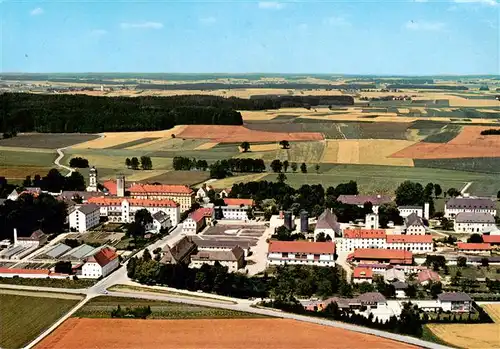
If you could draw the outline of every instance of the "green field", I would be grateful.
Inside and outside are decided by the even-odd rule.
[[[109,318],[111,311],[119,305],[123,308],[128,307],[150,306],[152,311],[150,318],[155,319],[179,319],[222,318],[245,318],[262,317],[262,316],[250,313],[200,306],[169,302],[123,297],[114,297],[100,296],[93,299],[86,304],[73,315],[75,317],[98,318]]]
[[[46,167],[55,166],[53,163],[57,156],[55,151],[51,150],[42,150],[38,151],[34,149],[30,152],[29,149],[23,148],[23,151],[0,149],[0,167],[5,166],[31,166]]]
[[[49,287],[60,288],[64,288],[75,289],[91,287],[95,284],[95,280],[83,279],[74,280],[66,279],[48,279],[36,278],[32,279],[28,278],[0,278],[0,284],[7,284],[27,286]]]
[[[0,293],[0,347],[7,349],[19,348],[24,346],[48,328],[68,311],[78,303],[80,299],[68,299],[48,297],[38,297]]]
[[[464,171],[478,172],[487,173],[500,173],[500,158],[458,158],[456,159],[414,159],[414,163],[415,167],[439,168],[444,169]]]

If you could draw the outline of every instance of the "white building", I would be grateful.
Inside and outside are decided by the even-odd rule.
[[[141,184],[133,184],[128,190],[130,194],[130,197],[137,199],[158,200],[170,200],[179,204],[182,212],[190,209],[195,200],[195,193],[192,189],[185,185]],[[120,196],[118,193],[117,191],[117,195]]]
[[[88,203],[97,204],[100,208],[100,216],[107,217],[110,222],[125,223],[129,223],[134,221],[136,212],[142,209],[146,209],[153,215],[158,212],[162,211],[169,215],[172,226],[176,226],[180,219],[180,211],[179,204],[169,199],[161,199],[157,200],[114,197],[90,197]]]
[[[224,203],[225,201],[226,206],[221,206],[222,216],[224,216],[220,219],[235,220],[241,220],[245,221],[249,220],[248,215],[248,210],[253,207],[254,203],[252,199],[242,199],[228,198],[224,198]]]
[[[401,217],[404,218],[408,217],[410,214],[415,213],[417,216],[422,217],[426,219],[429,219],[429,203],[425,203],[423,207],[421,206],[398,206],[398,210]]]
[[[445,204],[444,217],[449,218],[454,218],[459,213],[466,212],[487,213],[493,216],[496,216],[496,204],[493,200],[484,198],[459,197],[461,198],[452,198]]]
[[[423,221],[421,217],[419,217],[416,213],[412,213],[406,217],[405,222],[405,230],[407,235],[424,235],[426,232],[426,228]]]
[[[48,236],[41,230],[39,229],[35,231],[28,237],[21,237],[17,236],[17,229],[14,229],[14,246],[33,247],[38,247],[45,244],[48,240]]]
[[[146,231],[154,233],[158,233],[163,229],[169,229],[172,227],[172,223],[170,219],[170,216],[163,211],[160,210],[152,215],[153,222],[149,224],[146,225]]]
[[[385,248],[386,244],[386,234],[385,230],[381,229],[344,229],[343,234],[343,238],[335,238],[336,247],[339,252],[350,252],[356,249],[367,248]]]
[[[457,251],[460,252],[468,254],[473,254],[490,255],[491,253],[492,247],[490,243],[470,243],[458,242],[457,245]]]
[[[397,299],[407,298],[406,293],[407,288],[408,290],[408,284],[404,283],[406,282],[398,281],[396,281],[392,283],[392,287],[393,285],[395,290],[395,295]]]
[[[201,268],[203,264],[213,265],[218,261],[222,266],[227,267],[229,272],[235,272],[244,267],[244,253],[243,249],[238,246],[234,246],[232,250],[206,251],[201,251],[191,256],[191,261],[188,267],[195,268]]]
[[[204,228],[208,223],[212,221],[213,209],[211,208],[200,208],[195,211],[189,214],[187,218],[182,222],[183,228],[183,233],[188,234],[195,234]]]
[[[495,219],[492,215],[488,213],[466,212],[462,212],[455,215],[454,226],[454,231],[458,233],[477,233],[481,234],[496,229]]]
[[[378,229],[379,227],[379,218],[378,214],[370,213],[372,214],[366,214],[365,219],[365,229]]]
[[[105,247],[87,259],[82,267],[82,271],[81,278],[94,278],[105,277],[115,270],[119,265],[119,259],[117,254],[110,247]]]
[[[97,179],[98,175],[97,169],[93,166],[89,171],[89,184],[87,188],[85,189],[89,192],[97,192],[98,190],[98,183]]]
[[[269,265],[299,264],[304,265],[331,266],[335,266],[335,244],[332,242],[317,242],[295,241],[271,241],[268,248],[267,261]]]
[[[317,222],[314,232],[314,240],[316,240],[319,234],[323,233],[327,237],[333,240],[338,236],[341,236],[342,231],[339,223],[337,220],[337,216],[328,209],[325,209],[323,213],[319,216]]]
[[[69,225],[70,229],[75,229],[79,232],[84,232],[98,225],[100,221],[100,209],[98,205],[92,204],[86,204],[78,207],[73,210],[69,215]]]
[[[210,190],[214,190],[213,187],[209,186],[210,185],[203,184],[196,192],[196,198],[203,201],[208,202],[208,193]]]
[[[433,250],[433,240],[432,235],[398,235],[395,234],[391,235],[387,235],[386,240],[386,248],[396,250],[403,250],[410,251],[416,254],[420,254],[434,251]]]
[[[448,293],[442,293],[438,295],[438,304],[443,311],[460,312],[470,312],[472,305],[472,301],[471,297],[467,294],[462,292],[452,292]]]

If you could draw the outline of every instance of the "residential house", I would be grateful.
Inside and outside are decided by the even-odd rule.
[[[438,295],[438,303],[440,307],[441,307],[443,311],[460,312],[471,312],[472,308],[472,301],[471,297],[467,294],[462,292],[451,292],[447,293],[442,293]]]
[[[271,241],[268,248],[267,261],[269,265],[297,264],[306,265],[329,266],[335,266],[335,244],[332,242],[317,242],[295,241]]]
[[[151,232],[156,234],[158,233],[163,229],[167,230],[171,228],[172,226],[171,218],[168,214],[163,211],[160,210],[152,215],[152,218],[154,220],[150,223],[146,225],[146,231]]]
[[[365,248],[384,248],[386,244],[386,234],[385,230],[381,229],[344,229],[343,234],[343,238],[339,238],[335,239],[336,244],[338,251],[344,252],[348,252],[352,251],[356,249]]]
[[[366,267],[355,267],[353,271],[353,283],[356,284],[362,283],[366,282],[371,284],[373,281],[373,272],[372,268]]]
[[[130,197],[137,199],[158,200],[172,200],[180,205],[181,212],[189,210],[195,201],[195,193],[192,189],[185,185],[141,184],[133,184],[128,190],[130,194]]]
[[[190,234],[195,234],[202,230],[212,219],[213,213],[213,208],[204,207],[206,208],[200,208],[189,214],[182,224],[183,224],[183,233]]]
[[[201,251],[191,256],[191,263],[188,265],[192,268],[200,268],[204,264],[214,265],[217,262],[221,264],[222,266],[227,267],[229,272],[235,272],[239,269],[243,268],[245,262],[243,249],[238,246],[234,246],[232,250],[224,250],[214,251],[216,250],[206,251],[208,250]]]
[[[395,294],[396,298],[407,298],[406,291],[408,288],[408,284],[404,282],[400,281],[396,281],[391,283],[395,290]]]
[[[93,255],[87,258],[84,263],[82,267],[82,272],[80,277],[85,278],[94,278],[105,277],[117,268],[119,267],[119,260],[118,256],[114,250],[108,247],[106,247],[101,249]]]
[[[222,219],[233,220],[241,220],[245,221],[249,220],[248,215],[248,210],[254,206],[254,201],[251,199],[249,199],[223,198],[225,206],[221,206],[222,214]]]
[[[415,213],[412,213],[406,217],[405,220],[405,231],[406,235],[424,235],[426,232],[426,228],[424,224],[423,219],[420,217]]]
[[[439,282],[441,279],[438,273],[429,269],[427,269],[419,272],[417,276],[418,283],[425,285],[429,284],[431,282]]]
[[[464,212],[487,213],[493,216],[496,216],[496,205],[495,201],[485,198],[481,198],[461,197],[459,198],[453,198],[447,201],[445,205],[444,217],[453,219],[458,214]]]
[[[456,214],[454,222],[454,231],[458,233],[477,233],[482,234],[496,229],[495,219],[490,213],[480,212],[461,212]]]
[[[192,238],[185,236],[171,246],[167,244],[163,249],[162,252],[163,255],[161,259],[161,263],[168,264],[182,264],[189,265],[190,261],[190,256],[195,253],[196,253],[197,247]]]
[[[365,203],[370,202],[372,205],[373,213],[378,214],[378,210],[379,206],[386,203],[390,203],[392,201],[389,196],[375,195],[340,195],[336,200],[345,204],[356,205],[359,207],[363,207]]]
[[[359,264],[384,264],[399,265],[397,264],[406,265],[411,265],[413,261],[413,256],[412,252],[404,250],[380,249],[366,248],[364,249],[357,249],[352,253],[348,256],[348,260],[354,263]]]
[[[396,250],[405,250],[410,251],[416,254],[422,254],[433,251],[433,240],[432,235],[398,235],[394,234],[392,235],[387,235],[386,240],[386,248]]]
[[[458,242],[457,245],[457,251],[469,254],[479,254],[490,255],[491,253],[492,248],[490,244],[488,243],[470,243]]]
[[[100,209],[98,205],[94,204],[87,204],[76,207],[69,215],[69,225],[70,229],[74,229],[80,232],[84,232],[98,225],[100,221]]]
[[[321,215],[318,218],[314,232],[314,240],[316,240],[319,234],[323,233],[326,237],[330,237],[333,241],[337,236],[341,236],[342,232],[340,224],[337,220],[337,216],[329,209],[325,209]]]
[[[359,302],[361,306],[364,306],[370,309],[376,309],[382,307],[386,307],[387,305],[387,301],[386,299],[381,293],[377,292],[369,292],[362,294],[356,298],[357,302]]]
[[[209,201],[208,194],[209,191],[215,189],[211,186],[206,184],[203,184],[196,192],[196,198],[203,201],[207,202]]]

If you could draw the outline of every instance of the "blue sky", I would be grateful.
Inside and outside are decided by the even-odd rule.
[[[429,75],[436,74],[500,74],[500,0],[402,0],[253,2],[249,1],[164,1],[158,0],[140,1],[22,1],[0,0],[0,14],[2,21],[1,44],[1,72],[214,72],[240,73],[251,72],[377,74]]]

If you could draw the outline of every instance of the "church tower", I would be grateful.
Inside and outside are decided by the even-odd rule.
[[[96,192],[98,191],[97,184],[97,169],[93,166],[89,171],[89,184],[87,188],[87,191],[92,192]]]

